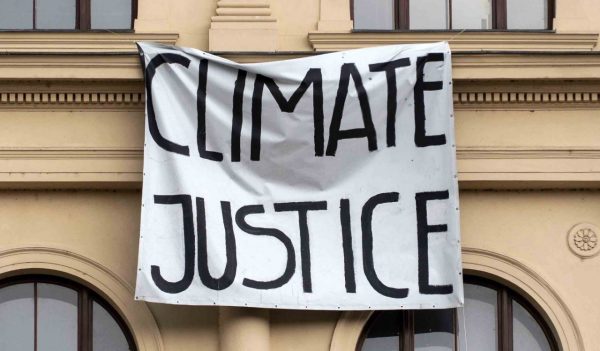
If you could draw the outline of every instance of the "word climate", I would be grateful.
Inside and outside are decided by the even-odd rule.
[[[341,65],[333,111],[329,128],[328,142],[325,149],[323,81],[322,68],[310,68],[289,99],[285,97],[276,82],[271,78],[259,74],[255,77],[251,99],[251,129],[250,160],[260,161],[262,128],[263,94],[266,86],[282,112],[293,113],[302,98],[312,86],[312,103],[314,134],[314,153],[315,157],[335,156],[340,139],[366,138],[369,152],[377,150],[377,137],[368,93],[355,63],[345,63]],[[444,61],[444,55],[440,53],[431,53],[416,59],[416,82],[413,89],[414,99],[414,143],[418,148],[446,144],[446,135],[427,135],[425,125],[425,106],[424,91],[443,90],[443,81],[424,81],[424,70],[427,63]],[[151,136],[158,146],[168,151],[190,157],[189,146],[180,144],[163,136],[159,129],[153,102],[153,80],[157,70],[161,65],[168,64],[182,65],[187,68],[191,65],[190,59],[176,53],[164,53],[153,58],[145,69],[148,127]],[[396,146],[396,120],[398,95],[396,70],[412,65],[410,58],[402,58],[393,61],[369,64],[369,71],[385,75],[387,86],[386,146],[391,147]],[[223,161],[224,157],[222,152],[214,150],[207,150],[206,107],[207,94],[211,94],[208,85],[209,60],[201,59],[199,63],[199,80],[196,97],[197,107],[197,149],[201,158],[214,161]],[[232,96],[231,148],[230,153],[232,162],[239,162],[241,158],[241,139],[243,120],[244,93],[248,72],[239,68]],[[341,125],[344,114],[344,107],[349,94],[350,79],[354,84],[364,127],[342,130]]]

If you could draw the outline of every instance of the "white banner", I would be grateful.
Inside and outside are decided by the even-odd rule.
[[[462,305],[463,295],[460,254],[459,215],[451,84],[451,54],[447,43],[392,46],[347,51],[292,60],[252,64],[238,64],[201,51],[140,42],[147,98],[140,244],[136,296],[141,300],[179,304],[249,306],[275,308],[342,310],[448,308]]]

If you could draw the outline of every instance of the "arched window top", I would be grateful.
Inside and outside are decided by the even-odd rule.
[[[554,0],[404,0],[351,0],[354,28],[358,30],[547,30],[552,28],[552,22],[554,15]]]
[[[0,350],[47,351],[76,351],[80,350],[109,351],[136,351],[133,339],[121,317],[107,302],[88,288],[61,278],[37,275],[20,277],[0,281]]]
[[[468,350],[513,351],[558,351],[557,344],[549,328],[539,313],[527,301],[512,290],[495,282],[480,278],[466,277],[465,282],[465,309],[383,311],[375,313],[364,328],[357,351],[405,351],[409,350],[428,351],[464,351]]]

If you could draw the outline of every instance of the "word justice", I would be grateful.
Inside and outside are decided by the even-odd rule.
[[[183,292],[190,286],[194,278],[196,264],[199,277],[203,285],[212,290],[224,290],[231,286],[238,274],[238,265],[236,239],[240,232],[234,229],[234,223],[241,232],[255,236],[267,236],[279,242],[286,255],[285,266],[280,267],[281,275],[265,282],[247,277],[241,278],[243,286],[254,289],[266,290],[279,288],[288,283],[296,273],[296,252],[300,253],[300,270],[303,292],[313,293],[311,269],[311,261],[309,223],[309,211],[327,211],[331,204],[327,201],[287,202],[274,203],[273,208],[274,213],[265,214],[265,206],[260,204],[241,206],[233,215],[231,203],[227,201],[220,201],[222,225],[224,229],[226,258],[225,269],[220,277],[213,277],[209,271],[209,255],[207,241],[207,232],[205,202],[202,197],[195,197],[195,207],[191,195],[179,194],[177,195],[154,195],[154,205],[181,205],[183,228],[183,275],[179,281],[168,281],[161,274],[161,268],[157,265],[150,265],[151,276],[154,283],[162,292],[173,294]],[[399,201],[399,192],[389,192],[374,195],[362,205],[360,221],[361,235],[361,250],[354,252],[351,228],[351,203],[349,199],[342,199],[334,207],[339,209],[341,236],[340,249],[343,253],[345,287],[346,293],[356,293],[355,255],[361,255],[364,275],[373,289],[380,294],[392,298],[402,299],[408,296],[410,290],[405,287],[394,287],[384,284],[375,270],[373,249],[374,235],[372,226],[374,210],[380,206],[392,206]],[[419,294],[435,294],[444,295],[453,293],[453,285],[431,285],[429,277],[429,237],[431,233],[447,232],[448,228],[446,224],[429,224],[428,219],[427,203],[431,201],[441,201],[449,199],[449,191],[418,192],[414,195],[416,210],[416,230],[409,232],[417,234],[418,276]],[[249,224],[247,219],[252,216],[268,215],[272,216],[282,212],[296,212],[298,217],[299,248],[294,246],[289,235],[276,228],[257,227]],[[196,213],[196,230],[194,230],[194,206]],[[405,232],[397,235],[410,235]]]

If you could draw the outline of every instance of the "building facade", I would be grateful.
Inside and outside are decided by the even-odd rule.
[[[448,41],[453,51],[454,101],[460,195],[463,267],[475,286],[482,281],[510,291],[535,317],[553,349],[568,351],[596,351],[600,330],[599,235],[600,213],[600,53],[597,46],[600,32],[600,3],[592,0],[538,0],[542,9],[511,10],[511,0],[483,2],[483,19],[460,15],[475,7],[460,2],[430,1],[427,16],[406,0],[367,3],[357,0],[219,0],[152,0],[97,2],[93,0],[74,0],[56,14],[39,0],[26,10],[9,1],[0,1],[0,7],[9,8],[0,19],[0,45],[0,307],[20,297],[2,295],[3,288],[32,283],[33,314],[42,316],[45,285],[67,286],[76,292],[76,349],[85,350],[103,336],[136,350],[317,351],[372,350],[362,346],[374,317],[373,312],[304,311],[167,305],[135,301],[134,291],[139,233],[144,125],[144,85],[135,41],[150,41],[202,49],[239,62],[271,61],[376,45]],[[501,309],[504,293],[498,293],[490,350],[518,350],[516,307]],[[91,325],[100,326],[95,304],[103,306],[124,335],[97,332]],[[43,344],[43,327],[36,317],[32,350]],[[396,342],[406,348],[429,349],[412,336]],[[437,6],[445,6],[441,22],[429,23]],[[532,28],[527,28],[529,14],[538,16]],[[451,331],[460,340],[460,324]],[[509,312],[514,324],[500,318]],[[417,333],[413,324],[410,335]]]

